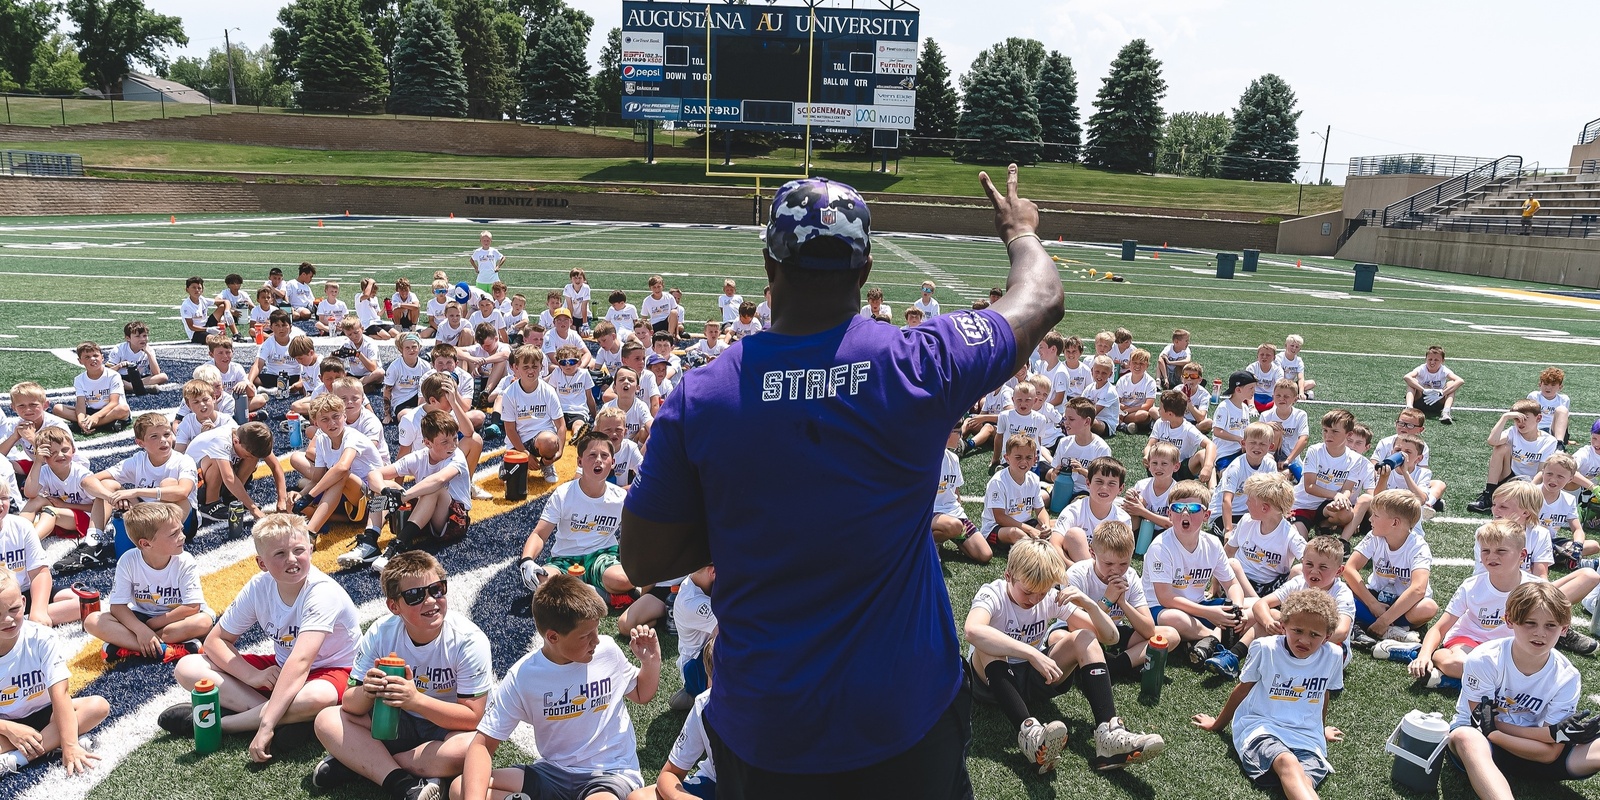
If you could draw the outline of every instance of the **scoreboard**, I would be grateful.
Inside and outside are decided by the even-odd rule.
[[[812,126],[828,133],[857,133],[872,129],[911,130],[915,125],[914,114],[919,28],[918,12],[824,8],[803,8],[625,0],[623,4],[621,76],[623,84],[622,111],[623,119],[698,122],[725,128],[764,129]]]

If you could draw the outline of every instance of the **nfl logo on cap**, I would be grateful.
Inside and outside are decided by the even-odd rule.
[[[836,212],[832,207],[825,207],[820,210],[820,218],[823,225],[832,227],[835,224],[837,219]]]

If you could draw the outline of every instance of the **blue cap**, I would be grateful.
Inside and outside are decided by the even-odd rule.
[[[647,358],[646,367],[660,364],[670,364],[670,360],[658,353],[651,352]]]
[[[848,185],[821,178],[807,178],[789,182],[778,189],[774,199],[770,221],[765,234],[766,250],[775,260],[808,269],[859,269],[870,255],[870,213],[864,200],[857,191]],[[823,237],[834,237],[849,244],[851,253],[848,259],[799,256],[802,245]]]

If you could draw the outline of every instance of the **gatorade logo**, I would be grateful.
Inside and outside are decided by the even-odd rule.
[[[196,728],[209,728],[215,726],[217,717],[216,712],[216,707],[214,703],[198,704],[193,707],[193,721]]]

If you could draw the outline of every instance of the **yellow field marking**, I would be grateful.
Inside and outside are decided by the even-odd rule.
[[[229,564],[201,577],[207,603],[219,614],[236,597],[247,581],[261,570],[251,556]],[[526,501],[513,503],[503,500],[503,482],[493,474],[476,482],[494,495],[495,499],[473,501],[473,523],[486,521],[515,510],[552,491],[560,485],[547,483],[530,469],[529,495]],[[335,518],[327,534],[318,537],[313,563],[319,570],[331,574],[338,569],[336,559],[363,528],[365,520],[355,522],[339,520]],[[92,639],[69,662],[71,677],[69,683],[70,691],[75,694],[108,669],[101,652],[101,641]],[[576,456],[573,448],[567,447],[557,467],[558,474],[564,482],[576,476]],[[480,462],[504,455],[505,448],[483,453]],[[262,464],[253,476],[257,479],[270,476],[270,468]],[[394,537],[385,531],[380,538],[380,548]],[[285,470],[290,470],[286,454],[279,459]],[[218,602],[219,598],[227,598],[227,602]]]

